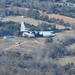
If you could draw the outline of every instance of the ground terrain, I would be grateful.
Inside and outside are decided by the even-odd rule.
[[[75,23],[75,19],[70,17],[64,16],[57,14],[48,14],[45,12],[43,12],[39,10],[40,14],[44,15],[48,15],[49,18],[53,18],[60,19],[61,21],[61,19],[66,22],[73,23]],[[23,10],[28,10],[28,8],[17,8]]]
[[[23,51],[30,52],[35,50],[39,50],[43,48],[44,44],[44,42],[45,38],[33,39],[32,37],[31,39],[29,38],[17,37],[13,37],[15,38],[7,39],[3,39],[5,38],[0,39],[0,49],[5,51],[10,50],[16,50],[21,52],[21,49]],[[19,43],[21,44],[18,44]]]
[[[75,24],[75,19],[73,18],[68,17],[60,15],[54,14],[48,14],[49,18],[54,18],[62,20],[60,19],[64,20],[63,21]]]
[[[9,16],[2,19],[4,20],[1,21],[9,21],[20,22],[18,23],[24,22],[28,23],[32,25],[32,24],[36,26],[39,24],[43,23],[41,22],[47,23],[49,22],[38,20],[36,20],[32,18],[23,18],[20,16]]]
[[[43,49],[46,44],[45,43],[46,38],[31,38],[17,37],[13,37],[15,38],[7,39],[1,38],[0,41],[0,50],[7,51],[16,51],[23,52],[26,53],[24,52],[29,53],[36,51],[39,51]],[[58,39],[61,40],[65,39],[63,38],[71,37],[75,37],[74,32],[75,31],[63,31],[65,32],[58,33],[57,32],[55,37],[53,37],[54,41],[54,42],[58,42]],[[59,58],[59,59],[55,61],[61,65],[65,65],[69,63],[74,62],[75,65],[75,59],[74,61],[75,57],[75,56],[71,57],[70,56],[66,56],[66,57]],[[71,51],[71,47],[73,51],[74,50],[75,52],[75,44],[73,44],[68,47],[66,48],[69,48]],[[17,43],[20,42],[20,44]],[[70,34],[72,35],[69,35]]]
[[[48,15],[49,19],[50,18],[60,19],[61,21],[61,19],[66,22],[73,23],[75,24],[75,19],[70,17],[64,16],[57,14],[48,14],[45,12],[43,12],[39,10],[40,14],[44,15]],[[28,10],[28,8],[18,8],[24,10]]]
[[[23,51],[28,53],[38,50],[36,51],[43,49],[43,48],[45,45],[45,39],[47,38],[36,38],[36,40],[31,38],[18,37],[14,37],[14,38],[11,39],[13,40],[5,39],[1,38],[0,41],[0,49],[5,51],[10,50],[14,50],[18,51],[23,52]],[[23,21],[24,22],[35,25],[36,26],[42,23],[42,22],[47,23],[49,22],[38,20],[37,20],[30,18],[23,18],[20,16],[9,16],[2,19],[4,20],[1,21],[5,22],[3,21],[10,21],[19,22],[19,23]],[[53,37],[54,41],[57,41],[58,43],[58,39],[61,40],[64,38],[71,37],[75,37],[75,31],[71,30],[69,31],[65,31],[58,33],[57,32],[55,37]],[[64,16],[53,14],[46,14],[50,17],[48,18],[54,18],[59,19],[57,18],[62,19],[66,22],[70,22],[69,23],[75,24],[75,19],[73,18],[71,18]],[[62,65],[66,65],[67,63],[74,62],[75,65],[75,56],[71,57],[67,56],[65,57],[63,57],[57,60],[58,63]],[[71,50],[75,51],[75,43],[73,44],[72,44],[68,47],[66,47],[70,50]],[[59,29],[63,29],[66,27],[61,25],[57,25],[55,26]],[[16,42],[20,42],[20,44],[16,44]],[[27,10],[29,9],[24,9]]]

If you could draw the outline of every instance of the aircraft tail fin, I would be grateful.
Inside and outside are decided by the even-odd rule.
[[[27,31],[25,26],[23,21],[22,23],[21,21],[21,26],[20,31],[22,32]]]

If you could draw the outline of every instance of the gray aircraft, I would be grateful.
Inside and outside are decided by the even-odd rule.
[[[54,31],[28,31],[25,26],[23,21],[22,23],[21,21],[21,26],[20,31],[22,32],[22,36],[33,37],[31,38],[36,37],[51,37],[55,36],[55,35]]]

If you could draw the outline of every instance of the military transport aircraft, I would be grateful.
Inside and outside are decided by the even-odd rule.
[[[25,36],[33,38],[34,36],[34,38],[37,37],[51,37],[55,36],[55,35],[54,31],[28,31],[25,26],[23,21],[22,23],[21,21],[21,26],[20,31],[22,32],[22,36]]]

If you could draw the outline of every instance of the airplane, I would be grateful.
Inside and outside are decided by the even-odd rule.
[[[41,37],[54,37],[56,34],[55,35],[54,31],[28,31],[25,26],[23,21],[22,23],[21,21],[21,25],[20,30],[22,32],[22,36],[31,37],[29,38]]]

